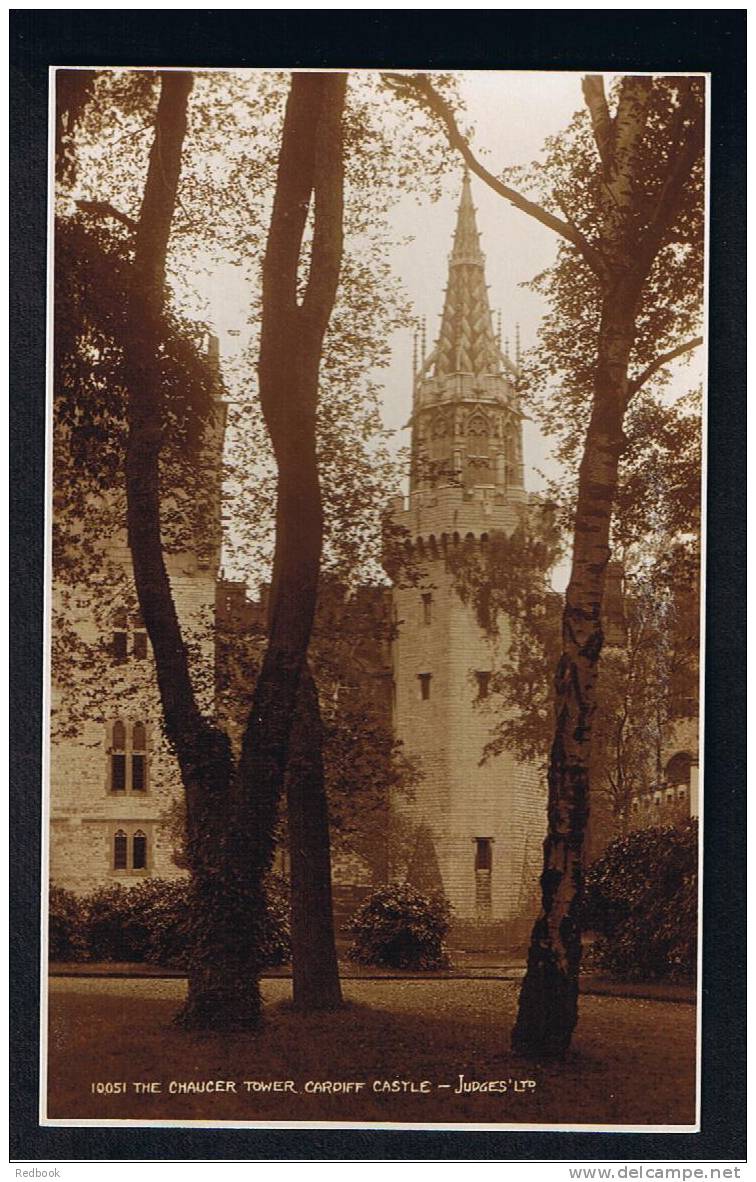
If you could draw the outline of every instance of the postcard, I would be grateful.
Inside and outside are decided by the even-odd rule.
[[[46,977],[43,983],[41,1124],[696,1132],[700,1127],[701,658],[709,76],[701,72],[55,67],[51,70],[49,611],[44,852]]]

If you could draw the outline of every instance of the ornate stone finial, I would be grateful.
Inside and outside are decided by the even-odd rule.
[[[413,334],[412,343],[412,370],[413,378],[415,377],[418,371],[418,334],[416,329]]]
[[[500,308],[497,312],[497,346],[501,352],[502,336],[502,314]]]
[[[521,349],[520,326],[517,322],[515,329],[515,362],[519,370],[521,360]]]
[[[424,364],[427,353],[427,342],[426,340],[427,324],[425,316],[421,320],[421,365]]]

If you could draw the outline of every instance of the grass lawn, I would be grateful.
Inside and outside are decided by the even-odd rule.
[[[520,983],[500,980],[348,981],[343,984],[348,1007],[340,1013],[306,1016],[291,1011],[289,980],[265,980],[266,1024],[259,1034],[196,1034],[170,1026],[186,987],[183,980],[52,979],[49,1000],[48,1117],[120,1120],[288,1121],[600,1124],[692,1124],[694,1120],[695,1006],[606,996],[582,997],[581,1018],[569,1058],[562,1064],[537,1065],[518,1059],[507,1051]],[[236,1087],[202,1093],[169,1091],[171,1083],[229,1081]],[[507,1089],[455,1094],[461,1074],[467,1081],[503,1081]],[[308,1081],[364,1084],[348,1093],[304,1090]],[[383,1081],[429,1086],[427,1091],[374,1090]],[[97,1094],[91,1085],[125,1082],[122,1094]],[[280,1082],[280,1091],[248,1090],[243,1081]],[[160,1083],[161,1091],[138,1095],[134,1083]]]

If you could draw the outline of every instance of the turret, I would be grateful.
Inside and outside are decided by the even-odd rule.
[[[457,217],[443,311],[437,342],[429,356],[421,355],[413,388],[411,492],[452,487],[469,496],[485,489],[501,501],[508,496],[523,499],[521,416],[516,388],[518,369],[500,349],[500,329],[495,332],[485,277],[485,258],[481,251],[469,176],[465,172]]]

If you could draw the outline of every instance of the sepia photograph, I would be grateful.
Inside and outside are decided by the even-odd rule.
[[[578,1130],[694,1133],[700,1128],[701,712],[707,342],[708,76],[702,72],[134,67],[56,66],[50,70],[50,158],[47,669],[43,843],[42,1124]]]

